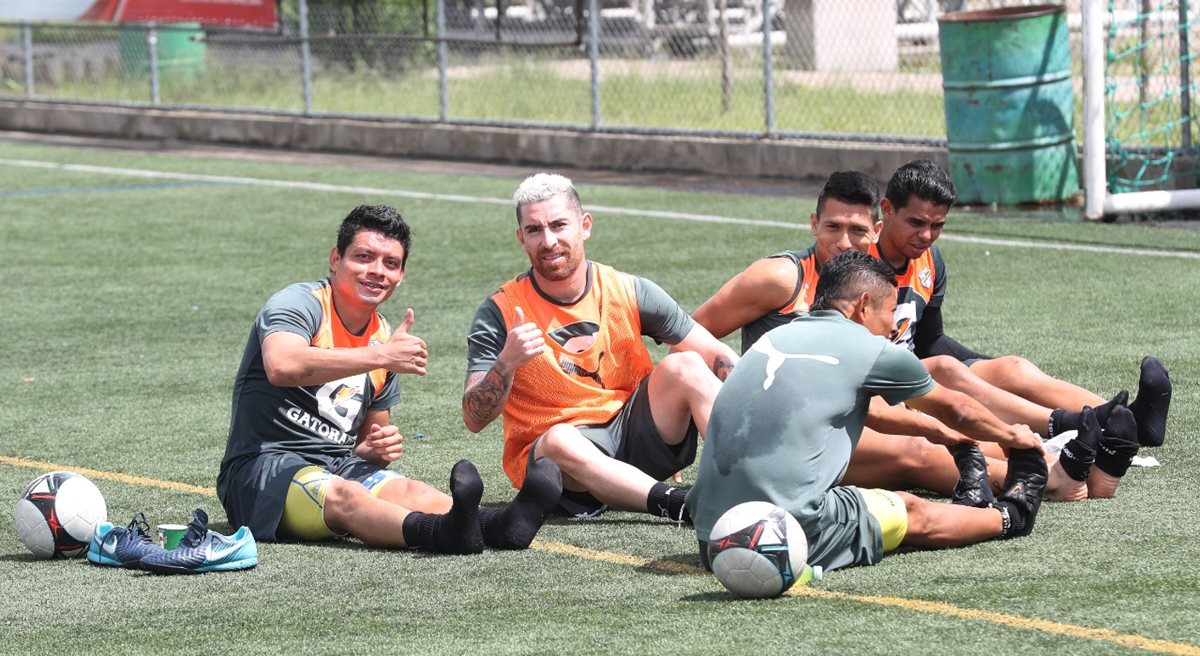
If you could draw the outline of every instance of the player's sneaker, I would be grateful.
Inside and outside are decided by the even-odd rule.
[[[142,557],[166,551],[150,537],[150,527],[143,513],[140,512],[134,515],[127,527],[119,527],[105,521],[98,526],[90,544],[87,556],[88,561],[97,565],[137,568]]]
[[[953,490],[952,499],[953,504],[979,508],[989,508],[995,501],[990,484],[986,458],[979,447],[973,444],[958,444],[949,449],[953,457],[960,476]]]
[[[255,567],[258,562],[256,543],[248,527],[242,526],[233,536],[226,536],[208,529],[208,515],[201,509],[196,509],[187,531],[177,548],[148,556],[141,560],[141,568],[157,574],[198,574],[207,572],[240,570]]]
[[[1009,538],[1027,535],[1032,532],[1035,520],[1042,501],[1048,476],[1048,466],[1042,453],[1034,449],[1010,449],[1008,471],[1005,482],[1005,489],[997,499],[997,507],[1006,503],[1021,516],[1019,524],[1002,507],[1000,511],[1006,515],[1003,537]]]

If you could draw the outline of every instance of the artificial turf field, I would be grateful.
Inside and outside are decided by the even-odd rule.
[[[1135,386],[1141,356],[1155,353],[1169,366],[1175,386],[1166,445],[1144,451],[1163,466],[1131,469],[1114,500],[1044,505],[1032,537],[953,550],[892,555],[876,566],[838,571],[779,600],[737,601],[697,568],[694,532],[645,515],[613,511],[595,520],[552,519],[531,550],[456,557],[370,549],[353,540],[314,544],[260,544],[260,566],[247,572],[168,578],[29,556],[15,534],[11,509],[0,513],[0,652],[9,653],[523,653],[1161,653],[1200,654],[1200,549],[1194,536],[1200,521],[1200,394],[1194,382],[1200,377],[1200,231],[1147,224],[1085,224],[1044,214],[974,215],[955,212],[940,243],[951,273],[945,313],[948,333],[983,352],[1023,354],[1048,371],[1106,395]],[[410,439],[399,471],[445,488],[451,464],[464,457],[476,462],[486,483],[485,503],[503,503],[514,494],[501,470],[499,422],[475,436],[460,420],[466,329],[479,301],[528,263],[516,243],[509,197],[524,174],[474,176],[196,157],[20,143],[0,139],[0,330],[0,494],[11,504],[37,472],[62,467],[84,472],[102,489],[115,524],[143,510],[153,522],[184,522],[195,506],[209,510],[215,530],[232,532],[212,491],[227,432],[232,381],[254,316],[266,298],[285,285],[324,276],[338,221],[357,203],[389,203],[400,208],[415,230],[406,281],[383,311],[395,323],[414,307],[414,332],[430,344],[429,376],[405,378],[394,421]],[[757,256],[807,245],[812,199],[580,183],[583,202],[597,217],[587,255],[658,282],[690,311]]]

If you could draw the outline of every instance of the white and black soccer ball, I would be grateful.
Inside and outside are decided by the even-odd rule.
[[[89,479],[76,473],[67,471],[54,471],[39,476],[31,482],[17,501],[15,513],[17,531],[22,542],[36,556],[44,558],[72,558],[85,553],[98,525],[107,520],[107,508],[103,495]]]
[[[778,596],[792,586],[803,571],[807,560],[808,548],[806,537],[797,520],[783,508],[764,501],[752,501],[739,504],[725,512],[717,521],[709,536],[708,555],[713,572],[726,589],[739,597],[752,598],[768,598]]]

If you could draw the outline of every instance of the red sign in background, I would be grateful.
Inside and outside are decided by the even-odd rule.
[[[205,24],[270,28],[276,25],[275,0],[97,0],[80,18],[84,20],[119,22],[197,22]]]

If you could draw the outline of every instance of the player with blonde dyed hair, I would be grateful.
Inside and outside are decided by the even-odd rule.
[[[555,461],[562,470],[564,492],[560,506],[577,517],[598,514],[610,506],[687,521],[683,491],[661,482],[694,461],[698,436],[705,434],[712,400],[738,356],[696,323],[659,285],[586,259],[583,244],[592,236],[593,216],[584,211],[574,184],[564,176],[542,173],[527,178],[514,193],[518,242],[530,260],[530,269],[505,283],[480,304],[468,337],[468,365],[462,404],[464,423],[475,433],[503,415],[503,466],[514,486],[523,489],[529,484],[528,469],[541,456]],[[655,366],[642,339],[644,335],[670,345],[672,351]]]
[[[348,533],[376,547],[409,547],[444,553],[480,553],[485,545],[508,549],[527,548],[562,489],[558,469],[549,459],[536,463],[530,484],[504,508],[480,508],[483,484],[473,463],[463,460],[452,468],[450,495],[388,467],[403,455],[404,438],[391,420],[391,409],[399,400],[399,374],[425,375],[428,354],[425,342],[409,332],[415,317],[411,308],[395,331],[377,310],[402,283],[411,246],[411,229],[397,211],[387,206],[359,206],[344,219],[329,257],[329,276],[317,281],[292,285],[271,296],[254,323],[235,382],[229,438],[218,479],[217,492],[233,525],[248,525],[258,539],[320,540]]]

